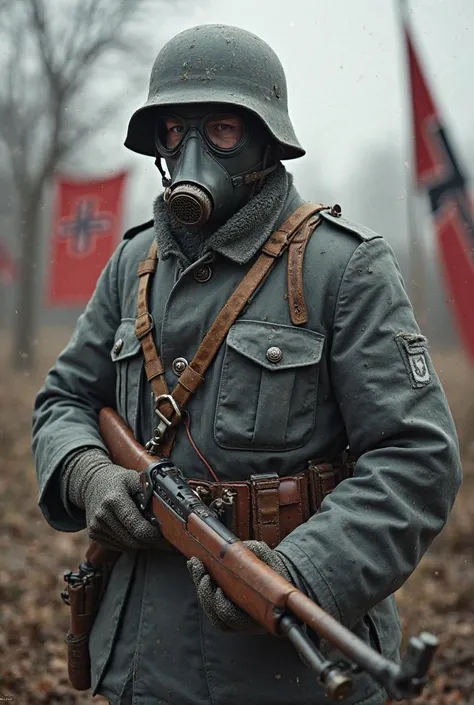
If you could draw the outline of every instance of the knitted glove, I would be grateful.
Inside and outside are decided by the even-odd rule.
[[[187,566],[196,588],[199,601],[207,616],[213,625],[224,631],[244,632],[256,634],[265,633],[265,631],[253,618],[227,598],[221,588],[217,586],[200,560],[194,557],[187,562]],[[256,556],[289,582],[293,582],[284,561],[283,557],[263,542],[252,540],[243,542]]]
[[[138,473],[113,464],[105,453],[95,448],[83,449],[67,458],[64,464],[61,479],[66,497],[73,505],[85,511],[87,528],[90,538],[114,550],[150,548],[162,537],[159,529],[151,525],[141,514],[133,498],[141,489]]]

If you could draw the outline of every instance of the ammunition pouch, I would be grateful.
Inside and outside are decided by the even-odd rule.
[[[273,548],[297,527],[308,520],[312,515],[318,512],[325,497],[330,494],[341,481],[353,475],[353,463],[345,455],[339,462],[331,464],[309,461],[307,470],[292,476],[279,477],[276,473],[252,475],[248,481],[214,483],[192,479],[188,481],[191,487],[207,505],[217,513],[221,521],[241,540],[253,539],[263,541]]]
[[[65,589],[61,594],[63,601],[70,606],[70,627],[66,637],[67,651],[68,673],[71,683],[76,690],[87,690],[91,684],[91,668],[89,650],[89,638],[95,618],[110,572],[112,565],[108,564],[96,568],[85,560],[80,566],[78,572],[70,572],[63,575],[67,584]],[[117,557],[121,554],[117,553]]]

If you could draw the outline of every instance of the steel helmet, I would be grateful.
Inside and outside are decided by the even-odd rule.
[[[247,109],[260,118],[272,136],[283,147],[279,159],[291,159],[303,156],[305,152],[297,140],[288,112],[286,77],[283,68],[275,52],[259,37],[245,30],[227,25],[210,24],[193,27],[178,34],[163,47],[156,59],[151,73],[148,99],[144,106],[137,110],[130,119],[125,146],[138,153],[155,157],[155,109],[171,105],[206,103],[223,103]]]

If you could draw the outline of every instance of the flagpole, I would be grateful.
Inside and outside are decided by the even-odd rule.
[[[424,266],[426,262],[424,250],[423,230],[419,224],[417,215],[416,156],[415,148],[413,107],[411,93],[409,88],[411,81],[409,57],[405,31],[408,27],[408,0],[397,0],[399,9],[400,21],[405,51],[405,84],[407,88],[409,123],[408,139],[406,149],[407,154],[406,187],[407,222],[410,259],[410,267],[409,294],[418,323],[422,331],[426,332],[428,322],[427,317],[426,280],[424,272]]]

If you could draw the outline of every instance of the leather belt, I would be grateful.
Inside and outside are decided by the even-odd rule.
[[[345,461],[340,464],[332,464],[309,461],[307,470],[295,475],[280,477],[275,473],[254,475],[247,481],[213,483],[198,479],[188,480],[190,486],[208,506],[217,512],[221,520],[242,540],[254,539],[264,541],[272,548],[296,528],[318,512],[325,497],[329,495],[339,483],[353,474],[353,462]]]

